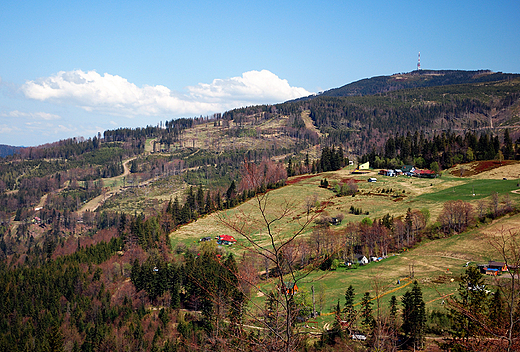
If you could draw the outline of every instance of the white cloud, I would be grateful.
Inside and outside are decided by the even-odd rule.
[[[216,79],[210,84],[205,84],[201,83],[197,86],[188,88],[192,96],[205,100],[210,99],[245,101],[259,103],[270,102],[268,103],[280,102],[305,96],[312,94],[303,88],[291,87],[287,80],[280,78],[268,70],[261,71],[250,71],[243,74],[242,77],[235,77],[224,80],[220,79]]]
[[[291,87],[287,81],[266,70],[245,72],[241,77],[234,77],[226,79],[216,79],[210,84],[200,83],[195,86],[187,87],[188,93],[175,92],[162,85],[138,87],[124,78],[106,73],[101,75],[94,71],[75,70],[66,72],[62,71],[52,76],[34,81],[28,81],[20,88],[27,98],[43,101],[49,101],[61,104],[72,104],[82,108],[87,111],[95,111],[114,115],[131,116],[143,115],[148,116],[167,115],[171,116],[196,115],[222,111],[248,105],[270,103],[276,103],[312,94],[303,88]]]
[[[7,124],[0,124],[0,134],[10,133],[16,130],[18,130],[18,128],[6,125]]]
[[[57,120],[62,118],[58,115],[44,112],[35,112],[29,113],[25,112],[21,112],[17,110],[16,110],[5,113],[0,114],[0,116],[7,117],[12,117],[16,118],[25,117],[40,119],[47,120],[47,121],[52,120]]]

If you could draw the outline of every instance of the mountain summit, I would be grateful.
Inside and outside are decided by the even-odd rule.
[[[364,79],[351,83],[345,85],[341,87],[328,90],[319,95],[326,96],[339,97],[346,96],[359,96],[379,94],[402,89],[428,87],[461,84],[498,81],[520,77],[520,74],[514,74],[498,72],[493,72],[489,70],[468,71],[460,70],[417,70],[407,73],[394,74],[390,76],[380,76]]]

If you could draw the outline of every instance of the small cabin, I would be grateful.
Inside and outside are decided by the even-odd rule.
[[[298,286],[293,282],[284,282],[282,289],[284,289],[288,295],[292,295],[299,290]]]
[[[360,265],[365,265],[369,263],[369,261],[367,257],[361,254],[357,254],[355,257],[356,262]]]
[[[222,245],[231,245],[237,242],[237,241],[233,236],[227,235],[220,235],[216,237],[217,241],[217,244]]]
[[[367,163],[360,164],[358,167],[359,170],[368,170],[370,168],[370,164],[369,162],[365,162]]]
[[[336,217],[331,217],[333,218],[330,218],[329,222],[331,225],[335,225],[336,226],[341,224],[342,220]]]
[[[374,177],[370,178],[369,177],[368,182],[377,182],[377,178],[372,178]]]

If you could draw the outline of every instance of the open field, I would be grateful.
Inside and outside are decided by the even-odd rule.
[[[320,329],[328,324],[332,324],[334,317],[332,313],[336,304],[339,300],[341,307],[344,303],[344,294],[350,284],[355,288],[355,300],[357,309],[364,293],[368,291],[373,299],[375,310],[378,303],[383,311],[387,310],[391,296],[395,295],[399,302],[402,295],[411,288],[410,284],[415,280],[420,282],[427,311],[437,310],[444,311],[444,304],[450,295],[456,294],[458,288],[460,275],[465,271],[465,264],[469,261],[471,266],[491,260],[501,260],[490,243],[495,235],[504,230],[520,228],[520,215],[503,217],[484,228],[477,228],[463,234],[455,235],[449,238],[423,242],[419,246],[399,254],[395,254],[379,262],[373,262],[355,269],[349,269],[341,267],[334,271],[313,271],[298,282],[299,292],[305,296],[307,301],[311,302],[311,286],[314,286],[317,305],[317,309],[322,315],[315,319]],[[258,287],[262,290],[269,290],[273,288],[276,278],[268,282],[264,282]],[[252,300],[261,305],[265,296],[259,295]],[[495,278],[487,276],[485,281],[492,288]],[[414,278],[410,279],[412,265]],[[375,299],[376,295],[380,300]]]
[[[493,192],[498,192],[500,196],[508,195],[515,204],[520,203],[520,195],[511,192],[520,188],[517,184],[520,180],[484,179],[473,177],[465,178],[455,177],[445,173],[442,177],[434,179],[423,179],[407,177],[388,177],[377,175],[376,171],[361,175],[353,175],[348,167],[340,171],[324,173],[307,177],[294,177],[300,181],[286,186],[269,192],[269,210],[276,214],[287,203],[292,208],[290,216],[282,220],[278,229],[282,233],[294,229],[295,221],[306,215],[305,208],[306,199],[315,196],[323,208],[322,214],[333,216],[341,213],[345,216],[343,223],[335,228],[341,229],[349,222],[357,222],[367,216],[373,219],[379,219],[388,213],[393,216],[404,216],[408,208],[417,209],[428,209],[431,216],[429,221],[435,221],[440,214],[444,201],[461,199],[476,205],[477,201],[482,200],[487,201]],[[202,237],[223,234],[234,235],[233,231],[223,226],[217,214],[213,214],[181,227],[170,235],[173,246],[179,241],[187,243],[195,241]],[[235,208],[225,211],[225,216],[232,219],[248,215],[250,228],[256,220],[253,205],[253,199]],[[358,181],[359,193],[355,196],[337,197],[332,189],[335,183],[343,182],[350,178]],[[348,214],[351,205],[370,214],[360,215]],[[329,189],[319,188],[322,179],[327,179],[330,185]],[[368,177],[377,177],[379,182],[373,183],[367,182]],[[262,231],[257,226],[256,230],[260,241]],[[520,164],[513,165],[520,170]]]
[[[417,209],[427,208],[431,215],[430,222],[435,222],[445,201],[461,199],[475,205],[478,200],[489,201],[491,193],[498,192],[501,198],[507,195],[514,204],[520,204],[520,195],[511,192],[518,189],[518,179],[467,177],[455,177],[446,172],[438,179],[423,179],[403,177],[387,177],[376,175],[376,171],[362,175],[352,175],[349,168],[338,171],[293,178],[287,186],[269,192],[269,217],[278,214],[285,204],[290,204],[292,212],[279,223],[275,230],[282,236],[296,230],[299,222],[305,219],[305,202],[308,197],[316,197],[324,209],[322,213],[334,216],[340,213],[345,215],[343,223],[335,228],[339,230],[352,221],[359,221],[368,215],[347,214],[351,205],[369,212],[370,219],[378,219],[388,213],[394,216],[404,216],[408,208]],[[489,260],[501,260],[489,242],[502,230],[515,230],[520,228],[520,214],[504,217],[461,234],[433,241],[425,240],[415,248],[400,253],[390,254],[389,258],[353,269],[341,267],[334,271],[323,272],[319,270],[306,274],[298,284],[301,290],[310,301],[311,286],[314,286],[319,310],[326,314],[316,320],[322,326],[332,321],[332,315],[326,315],[339,300],[342,306],[346,287],[353,285],[358,303],[366,290],[374,297],[379,295],[381,307],[387,308],[391,295],[402,296],[409,287],[411,272],[421,285],[428,310],[443,309],[443,300],[455,293],[458,287],[458,277],[464,272],[466,263],[485,263]],[[268,245],[266,235],[255,212],[254,199],[219,215],[212,214],[180,228],[170,235],[173,247],[179,242],[196,246],[200,237],[228,234],[238,238],[238,244],[225,249],[239,255],[244,250],[246,241],[222,223],[224,218],[248,229],[253,239],[262,246]],[[344,182],[348,177],[358,181],[359,193],[354,197],[336,197],[331,188],[337,182]],[[260,283],[260,291],[272,289],[275,281]],[[329,189],[319,188],[320,181],[325,178],[329,181]],[[507,172],[520,169],[520,164],[507,166]],[[378,182],[369,184],[366,180],[370,177],[378,177]],[[261,294],[252,298],[260,304],[264,298]],[[307,236],[312,230],[311,226],[302,235]],[[500,174],[500,169],[495,169],[495,174]]]

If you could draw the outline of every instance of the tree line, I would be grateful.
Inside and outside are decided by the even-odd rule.
[[[429,139],[421,132],[416,132],[412,135],[409,131],[402,135],[398,134],[394,137],[389,137],[385,142],[383,147],[378,151],[374,148],[371,152],[364,155],[360,158],[360,163],[369,161],[374,168],[398,168],[405,164],[414,165],[418,168],[429,168],[434,162],[444,169],[449,168],[458,163],[462,163],[483,160],[512,160],[520,158],[520,139],[514,144],[507,128],[501,141],[498,135],[492,135],[486,132],[479,134],[469,131],[463,136],[454,132],[444,132]]]

